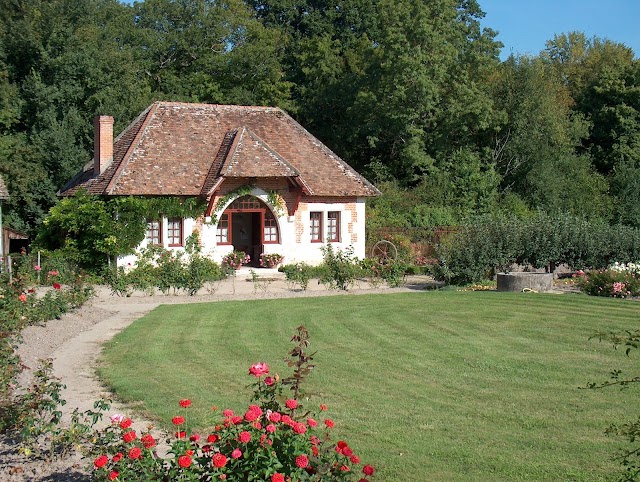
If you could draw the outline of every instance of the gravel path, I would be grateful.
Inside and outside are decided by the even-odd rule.
[[[28,384],[38,359],[53,358],[54,376],[59,377],[66,386],[62,396],[68,403],[63,407],[64,420],[68,420],[75,407],[82,411],[92,408],[95,400],[109,396],[95,377],[95,362],[103,343],[137,319],[161,304],[208,302],[293,297],[324,296],[339,296],[370,293],[388,293],[421,290],[433,282],[427,277],[412,277],[407,279],[405,286],[398,288],[372,287],[363,281],[347,292],[330,291],[312,281],[306,291],[290,289],[280,274],[274,272],[271,278],[264,278],[259,285],[252,282],[249,272],[239,272],[235,278],[229,279],[200,292],[195,296],[157,294],[153,296],[135,294],[130,297],[112,296],[106,287],[96,287],[97,296],[76,312],[66,314],[58,320],[52,320],[41,326],[31,326],[23,331],[23,342],[17,351],[27,369],[20,375],[21,386]],[[60,481],[69,482],[83,482],[91,480],[84,470],[86,464],[77,456],[63,460],[30,460],[16,454],[16,448],[10,437],[0,438],[0,480],[10,482]],[[127,412],[126,408],[114,402],[112,412]],[[138,429],[143,428],[144,422],[139,422]]]

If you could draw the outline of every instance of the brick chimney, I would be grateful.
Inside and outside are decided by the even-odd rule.
[[[113,126],[114,120],[112,116],[96,116],[94,120],[94,175],[96,176],[102,173],[110,165],[113,160]]]

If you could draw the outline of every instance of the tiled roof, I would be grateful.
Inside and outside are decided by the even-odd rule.
[[[9,193],[7,188],[1,175],[0,178],[0,200],[4,200],[9,199]]]
[[[121,195],[205,195],[224,178],[290,177],[295,184],[305,186],[307,194],[319,196],[375,196],[380,193],[377,189],[279,108],[157,102],[153,104],[119,135],[114,142],[114,161],[100,176],[93,176],[93,160],[60,190],[62,195],[71,195],[82,186],[93,194]]]

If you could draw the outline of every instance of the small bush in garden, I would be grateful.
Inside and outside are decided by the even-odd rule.
[[[223,268],[234,270],[238,270],[243,265],[247,265],[250,261],[250,256],[244,252],[239,250],[235,250],[230,253],[224,256],[222,262]]]
[[[294,287],[297,285],[303,291],[307,289],[309,281],[312,276],[312,267],[304,262],[299,262],[301,263],[289,264],[282,267],[279,269],[285,273],[287,283]]]
[[[408,267],[406,263],[399,259],[391,259],[383,260],[375,258],[366,258],[361,261],[361,267],[368,278],[370,283],[374,286],[377,284],[377,279],[385,282],[391,287],[397,287],[401,285],[403,281],[405,273]]]
[[[331,289],[347,290],[355,281],[361,273],[361,269],[358,260],[354,255],[352,247],[342,250],[333,248],[332,244],[329,243],[321,248],[324,259],[324,266],[326,270],[320,281]]]
[[[601,296],[621,298],[626,298],[640,296],[640,276],[634,272],[630,271],[615,269],[609,269],[598,271],[592,271],[577,278],[577,283],[583,292],[593,296]]]
[[[168,458],[159,458],[155,451],[157,440],[150,434],[139,434],[131,429],[132,420],[119,415],[112,417],[113,424],[97,434],[93,457],[94,479],[99,481],[198,480],[259,481],[281,482],[290,481],[367,481],[375,472],[371,465],[361,465],[360,458],[344,440],[332,441],[331,434],[335,422],[325,414],[327,406],[320,404],[317,412],[303,402],[303,382],[313,368],[313,354],[306,353],[309,344],[308,331],[301,325],[291,340],[296,344],[285,361],[294,369],[292,376],[282,379],[277,374],[271,375],[269,366],[263,362],[252,365],[248,374],[254,377],[252,402],[244,413],[235,413],[227,408],[210,432],[201,434],[190,431],[188,425],[188,412],[192,401],[185,399],[178,402],[183,412],[172,419],[176,435],[169,440],[171,447]],[[284,394],[286,387],[292,391],[289,396]]]

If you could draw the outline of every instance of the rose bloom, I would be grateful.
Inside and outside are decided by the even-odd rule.
[[[189,440],[194,442],[198,442],[200,439],[201,438],[199,434],[192,434],[189,438]]]
[[[285,480],[284,475],[276,472],[276,473],[273,474],[271,478],[271,482],[285,482]]]
[[[108,479],[111,481],[115,480],[119,475],[119,472],[115,471],[111,471],[108,477]]]
[[[237,459],[241,457],[242,455],[242,451],[236,448],[236,449],[232,451],[231,456],[232,458]]]
[[[293,399],[287,399],[285,403],[286,407],[292,410],[297,408],[298,404],[297,400]]]
[[[343,464],[340,468],[340,470],[344,472],[348,472],[350,469],[348,466],[344,465]]]
[[[322,411],[326,411],[327,410],[327,406],[325,404],[321,404],[320,406],[320,410]]]
[[[301,468],[305,468],[308,466],[309,460],[308,462],[308,457],[305,455],[300,455],[295,458],[295,463],[297,467]]]
[[[331,428],[333,428],[335,424],[334,423],[331,419],[326,419],[324,423],[325,423],[326,427]]]
[[[41,271],[42,267],[41,269],[41,266],[37,265],[35,267],[34,265],[34,270],[37,271]]]
[[[126,429],[130,427],[132,424],[132,420],[129,418],[125,418],[121,420],[119,425],[122,429]]]
[[[252,422],[258,419],[259,418],[259,414],[257,412],[250,410],[246,412],[244,416],[244,419],[249,422]]]
[[[263,362],[259,362],[251,366],[249,370],[249,374],[253,375],[257,378],[258,378],[269,373],[269,368],[267,364]]]
[[[239,441],[243,443],[248,443],[251,439],[251,433],[247,431],[244,431],[240,433],[238,437]]]
[[[366,464],[363,468],[363,473],[368,476],[372,476],[374,473],[374,467],[371,467],[373,466]]]
[[[94,464],[95,467],[98,468],[104,467],[109,461],[108,457],[106,455],[102,455],[95,459]]]
[[[152,435],[148,434],[146,434],[141,437],[141,441],[143,445],[146,449],[150,449],[156,445],[156,442]]]
[[[58,283],[53,283],[53,288],[57,290],[60,290],[61,289],[61,285]]]
[[[141,449],[138,447],[134,447],[129,451],[128,456],[131,459],[137,459],[141,457]]]
[[[354,464],[359,464],[360,462],[360,458],[356,455],[355,454],[350,457],[350,461]]]
[[[183,439],[186,438],[186,431],[178,431],[180,432],[175,432],[175,437],[179,439]]]
[[[127,443],[129,443],[136,439],[137,437],[136,433],[134,431],[130,431],[123,434],[123,440]]]
[[[25,303],[27,299],[27,297],[25,293],[23,293],[19,295],[18,299],[23,303]]]
[[[185,421],[184,417],[180,416],[176,416],[172,418],[172,423],[175,425],[180,425],[184,423]]]
[[[218,435],[214,434],[210,434],[207,438],[207,442],[212,443],[214,443],[219,440],[219,439]]]
[[[191,400],[187,399],[183,399],[179,401],[179,405],[184,408],[188,408],[191,404]]]
[[[272,412],[268,417],[270,421],[276,423],[280,422],[282,417],[280,413],[276,412]]]
[[[242,423],[243,421],[243,417],[241,416],[235,416],[231,418],[231,421],[234,425],[238,425]]]
[[[183,455],[178,458],[178,463],[181,468],[186,468],[190,466],[192,462],[192,460],[190,456],[186,455]]]
[[[319,454],[319,448],[318,450],[317,446],[314,445],[311,447],[312,453],[316,458]]]
[[[315,428],[317,425],[318,424],[316,420],[312,418],[308,418],[307,421],[307,423],[310,427]]]
[[[276,426],[274,424],[270,424],[266,426],[266,431],[270,433],[274,433],[276,430]]]
[[[275,382],[275,379],[272,377],[267,377],[264,379],[264,383],[268,386],[272,386]]]
[[[120,414],[115,414],[110,417],[112,423],[120,423],[125,418],[124,415]]]
[[[212,458],[212,462],[215,468],[220,468],[226,465],[227,461],[227,457],[220,453],[216,453]]]
[[[112,458],[112,462],[115,463],[119,462],[122,459],[123,455],[121,452],[117,452]]]
[[[307,427],[302,423],[294,423],[292,429],[293,427],[293,431],[298,434],[303,434],[307,431]]]
[[[224,416],[229,418],[233,416],[234,414],[233,410],[229,409],[225,409],[223,412],[223,414]]]

